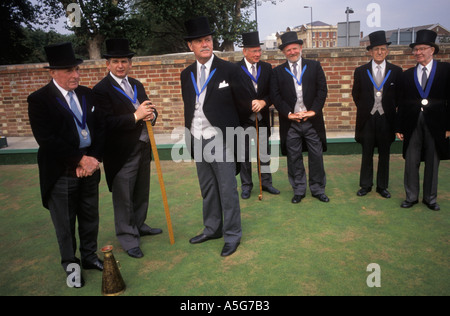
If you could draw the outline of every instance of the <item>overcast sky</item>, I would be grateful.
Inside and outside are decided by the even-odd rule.
[[[257,0],[263,4],[258,7],[258,21],[261,41],[269,35],[278,31],[285,31],[287,27],[292,27],[310,23],[311,19],[311,9],[303,7],[310,6],[313,8],[313,21],[321,21],[328,24],[337,25],[338,22],[346,22],[346,16],[345,12],[347,7],[353,8],[354,14],[350,14],[350,21],[361,21],[361,31],[363,31],[365,36],[372,32],[380,30],[390,30],[415,26],[439,23],[450,31],[450,0],[346,0],[342,1],[338,0],[278,0],[276,5],[272,5],[270,1]],[[380,6],[380,27],[370,27],[367,22],[367,19],[372,12],[367,11],[369,5],[374,3]]]

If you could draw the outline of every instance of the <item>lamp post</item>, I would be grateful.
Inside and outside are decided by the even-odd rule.
[[[347,16],[347,33],[346,37],[347,43],[347,47],[350,46],[350,30],[349,15],[354,13],[353,9],[352,9],[348,7],[347,8],[345,12]]]
[[[314,47],[313,42],[313,33],[314,35],[313,30],[313,7],[311,6],[304,6],[304,8],[310,8],[311,10],[311,48],[313,48]]]

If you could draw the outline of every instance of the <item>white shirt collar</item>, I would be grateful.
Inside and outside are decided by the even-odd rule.
[[[68,95],[69,91],[64,89],[65,88],[63,88],[56,82],[57,81],[53,79],[53,82],[55,85],[65,98],[69,96]]]
[[[126,79],[128,82],[129,84],[128,77],[127,75],[125,78],[121,78],[120,78],[116,76],[111,72],[110,73],[111,77],[119,84],[120,87],[122,83],[122,81],[124,79]]]
[[[301,66],[302,62],[302,57],[300,57],[300,59],[296,62],[298,66]],[[289,61],[290,68],[292,69],[294,63],[293,63]]]
[[[249,62],[248,61],[245,57],[244,59],[246,66],[250,73],[251,73],[252,69],[252,67],[254,64],[256,68],[257,64],[258,63],[252,64]]]
[[[381,66],[381,70],[383,73],[385,69],[387,64],[386,61],[387,60],[382,60],[384,61],[380,64],[377,64],[373,59],[372,61],[372,68],[373,72],[375,72],[377,68],[378,65]]]
[[[419,69],[420,72],[422,72],[422,69],[425,67],[426,67],[428,72],[426,73],[430,74],[433,67],[433,58],[426,66],[424,66],[420,64],[419,65],[418,69]]]
[[[205,63],[206,69],[206,70],[208,73],[211,69],[214,58],[215,55],[213,54],[209,61]],[[198,74],[200,74],[202,64],[198,61],[197,60],[197,64]]]

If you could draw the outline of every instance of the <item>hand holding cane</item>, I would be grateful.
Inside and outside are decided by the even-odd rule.
[[[146,123],[153,154],[155,161],[156,166],[160,185],[163,201],[168,228],[170,241],[171,245],[173,245],[175,241],[174,242],[174,237],[171,220],[168,203],[166,190],[165,188],[162,171],[158,152],[151,122],[147,121]]]

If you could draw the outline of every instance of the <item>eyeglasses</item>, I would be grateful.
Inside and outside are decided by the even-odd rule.
[[[427,47],[414,48],[412,52],[413,52],[413,54],[419,53],[423,53],[426,50],[431,48],[431,46]]]

